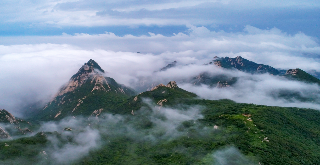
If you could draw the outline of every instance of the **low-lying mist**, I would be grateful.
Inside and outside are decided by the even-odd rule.
[[[222,88],[212,87],[205,85],[196,86],[191,84],[181,84],[180,87],[186,90],[194,93],[203,98],[213,100],[224,99],[228,99],[233,100],[240,103],[250,103],[262,105],[276,106],[287,107],[296,107],[317,109],[320,110],[320,103],[316,101],[318,101],[320,97],[320,89],[319,85],[315,84],[311,84],[298,81],[289,80],[282,77],[265,74],[259,75],[243,74],[243,76],[239,76],[237,82],[231,86]],[[302,101],[299,97],[307,98],[311,100],[308,101]]]
[[[306,71],[311,70],[320,72],[319,63],[319,42],[314,38],[301,33],[290,35],[276,28],[265,30],[250,26],[246,26],[242,32],[236,33],[210,30],[204,27],[197,27],[190,25],[188,31],[166,36],[155,34],[136,36],[132,35],[118,36],[112,33],[99,34],[95,35],[83,34],[67,35],[48,37],[27,37],[18,41],[14,38],[7,38],[2,41],[3,45],[0,45],[0,69],[2,73],[0,77],[1,84],[0,89],[0,108],[8,110],[16,116],[23,117],[30,105],[37,103],[41,105],[51,100],[63,84],[67,83],[71,76],[76,73],[81,66],[90,59],[94,60],[107,72],[106,76],[112,77],[119,83],[136,88],[139,92],[143,89],[148,89],[149,87],[138,88],[137,84],[164,83],[192,78],[205,71],[214,74],[222,71],[210,66],[203,66],[203,64],[208,63],[216,56],[221,57],[232,57],[241,56],[249,60],[281,69],[290,69],[299,68]],[[181,65],[176,68],[163,72],[155,72],[176,60]],[[223,72],[223,74],[242,74],[239,72]]]
[[[220,68],[214,65],[204,65],[192,64],[190,65],[182,65],[159,72],[154,72],[152,76],[140,77],[140,79],[135,79],[135,83],[131,83],[131,87],[142,91],[151,89],[152,87],[161,83],[165,84],[170,81],[176,81],[179,87],[196,94],[202,98],[213,100],[228,99],[241,103],[249,103],[273,106],[292,107],[311,108],[320,110],[320,88],[318,84],[307,83],[295,80],[291,80],[282,76],[276,76],[268,74],[253,74],[245,73],[240,71]],[[212,78],[223,75],[230,79],[234,77],[237,78],[236,83],[229,86],[220,88],[216,84],[210,85],[205,84],[197,85],[192,84],[196,81],[197,76],[201,75],[204,72]]]
[[[38,133],[44,133],[48,141],[45,146],[42,146],[39,150],[36,163],[65,164],[75,163],[90,153],[90,152],[98,150],[104,146],[113,145],[120,139],[126,138],[135,143],[147,143],[153,145],[155,145],[159,143],[176,139],[182,136],[188,136],[190,128],[197,131],[191,134],[195,134],[204,135],[214,131],[213,128],[206,127],[197,122],[202,118],[200,106],[194,106],[186,108],[181,108],[187,106],[178,106],[178,108],[162,107],[157,106],[151,99],[144,99],[144,103],[147,105],[132,114],[123,115],[106,113],[102,114],[98,117],[85,117],[77,116],[68,117],[58,121],[43,122],[39,128],[31,134],[26,135],[21,137],[30,137],[34,136]],[[193,126],[186,128],[184,126],[185,122],[191,122]],[[18,159],[16,160],[1,162],[4,163],[13,163],[18,162]],[[20,137],[15,137],[14,139],[18,139]]]

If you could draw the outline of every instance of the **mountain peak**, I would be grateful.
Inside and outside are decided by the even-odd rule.
[[[178,87],[176,82],[175,81],[171,81],[166,85],[162,84],[162,83],[152,88],[150,91],[153,91],[159,88],[160,87],[174,88]]]
[[[10,113],[4,109],[0,109],[0,122],[7,123],[12,123],[10,124],[15,123],[17,122],[17,121],[15,117]]]
[[[160,69],[160,71],[166,71],[167,69],[175,67],[177,65],[177,61],[174,61],[172,62],[166,66]]]
[[[106,73],[105,72],[98,64],[98,63],[91,59],[81,67],[77,73],[72,76],[68,84],[64,87],[61,90],[57,95],[57,96],[62,95],[69,92],[73,91],[89,80],[93,79],[96,84],[96,85],[101,84],[106,81],[102,73]],[[98,79],[98,83],[97,81]]]
[[[91,59],[86,63],[84,65],[90,66],[88,67],[92,67],[99,70],[100,71],[104,73],[105,72],[98,64],[98,63]]]
[[[75,75],[73,75],[71,79],[75,79],[79,78],[79,76],[83,75],[87,75],[91,73],[98,73],[100,72],[105,73],[105,72],[98,64],[98,63],[91,59],[86,63],[84,63],[84,64]]]
[[[297,68],[295,69],[291,69],[287,70],[285,75],[298,80],[301,81],[312,83],[316,83],[320,85],[320,80],[306,72],[301,69]]]
[[[175,81],[171,81],[165,86],[170,88],[174,88],[178,87],[176,82]]]
[[[280,73],[278,70],[270,66],[261,64],[258,64],[252,61],[250,61],[240,56],[238,56],[234,58],[225,57],[223,58],[215,58],[210,64],[214,63],[213,64],[219,67],[228,68],[226,69],[234,68],[244,72],[255,74],[256,73],[260,74],[267,73],[274,75],[279,75]]]

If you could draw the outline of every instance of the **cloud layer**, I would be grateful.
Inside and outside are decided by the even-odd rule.
[[[316,39],[301,33],[290,35],[275,28],[268,30],[262,30],[248,25],[241,33],[229,33],[221,31],[211,31],[204,27],[190,26],[188,32],[182,32],[172,36],[166,36],[151,33],[147,36],[141,36],[127,35],[122,37],[109,33],[94,35],[84,34],[43,37],[4,37],[0,42],[0,67],[2,74],[0,78],[2,84],[0,88],[0,107],[8,110],[18,116],[20,111],[31,102],[48,101],[69,78],[86,62],[90,59],[94,59],[107,72],[107,76],[111,77],[120,83],[131,86],[142,77],[152,77],[156,80],[170,81],[180,77],[192,77],[204,71],[220,72],[209,66],[202,66],[202,64],[210,62],[214,56],[225,57],[232,57],[241,56],[252,61],[269,65],[280,69],[299,68],[307,71],[312,70],[320,71],[320,63],[319,59],[320,47]],[[168,72],[154,73],[174,60],[178,61],[181,66]],[[184,68],[184,64],[195,64]]]
[[[207,0],[193,1],[189,0],[185,1],[178,0],[168,1],[156,1],[152,0],[142,1],[133,0],[109,1],[94,0],[89,2],[84,0],[62,0],[24,1],[21,0],[17,1],[7,1],[2,3],[1,8],[2,13],[1,22],[12,23],[22,23],[26,22],[36,26],[45,26],[49,25],[65,27],[66,26],[103,26],[124,25],[128,26],[139,25],[164,25],[207,24],[205,25],[226,22],[231,23],[233,17],[237,17],[237,13],[245,16],[249,18],[255,18],[246,13],[251,12],[259,13],[254,9],[266,9],[269,11],[290,8],[296,12],[302,9],[315,9],[319,8],[320,4],[314,1],[285,1],[281,2],[275,1],[260,1],[258,2],[250,0],[243,1],[231,0]],[[224,14],[227,10],[231,16]]]

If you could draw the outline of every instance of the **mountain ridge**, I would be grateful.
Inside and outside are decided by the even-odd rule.
[[[253,104],[237,103],[229,99],[215,100],[208,100],[200,98],[195,94],[179,87],[176,81],[170,81],[166,85],[162,84],[156,85],[148,91],[138,94],[116,82],[113,78],[107,77],[97,67],[98,63],[88,60],[70,80],[66,86],[62,87],[55,98],[44,108],[40,112],[34,120],[43,121],[37,125],[41,131],[30,136],[23,135],[10,140],[8,131],[0,127],[0,134],[6,141],[0,141],[0,163],[7,164],[126,164],[211,164],[218,161],[215,157],[216,153],[224,153],[233,158],[225,160],[230,164],[320,164],[320,131],[320,112],[315,110],[302,108],[266,106]],[[18,119],[4,110],[0,110],[0,122],[14,123]],[[299,70],[292,70],[286,75],[293,76],[303,74],[299,78],[305,79],[305,73]],[[72,156],[63,158],[62,162],[57,162],[56,155],[67,154],[74,155],[78,153],[77,157]],[[51,131],[46,132],[42,129],[49,126]],[[85,149],[88,152],[80,152]]]
[[[104,70],[93,60],[91,59],[81,67],[78,72],[71,77],[67,85],[61,88],[59,92],[55,96],[52,101],[47,104],[38,114],[39,117],[46,120],[51,119],[60,119],[65,117],[68,115],[76,116],[79,115],[88,115],[88,113],[94,113],[107,106],[107,104],[113,104],[118,101],[129,97],[135,94],[133,90],[123,85],[119,84],[112,78],[103,76]],[[97,103],[92,108],[86,109],[86,106],[90,104],[90,99],[92,102],[94,97],[99,99],[93,100]],[[106,102],[105,99],[109,100],[109,103]]]

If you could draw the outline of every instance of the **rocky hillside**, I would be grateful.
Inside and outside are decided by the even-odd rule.
[[[173,61],[173,62],[164,67],[159,70],[161,71],[165,71],[170,68],[172,68],[176,66],[177,66],[177,61]]]
[[[112,106],[135,94],[133,90],[128,88],[123,85],[117,83],[114,79],[109,77],[105,77],[104,71],[94,60],[90,59],[89,61],[82,66],[76,74],[72,76],[68,83],[58,92],[51,102],[46,105],[37,116],[39,120],[39,118],[43,120],[57,120],[62,118],[66,116],[89,115],[99,115],[103,111],[107,111]]]
[[[0,109],[0,139],[5,139],[10,138],[13,136],[17,136],[24,135],[32,132],[31,131],[30,129],[29,129],[32,125],[28,122],[21,119],[15,117],[10,113],[7,111],[3,109]]]
[[[256,63],[243,58],[241,56],[237,56],[236,58],[223,57],[219,58],[220,57],[215,57],[214,60],[209,64],[213,64],[220,67],[227,68],[229,69],[234,68],[241,71],[254,74],[259,74],[268,73],[274,75],[278,75],[280,72],[276,69],[270,66],[262,64],[258,64]]]
[[[285,76],[286,74],[286,77],[300,81],[302,81],[308,83],[316,83],[320,85],[320,80],[308,73],[298,68],[296,69],[291,69],[287,70]]]
[[[119,84],[110,77],[105,77],[104,72],[96,62],[91,60],[82,66],[76,74],[72,76],[67,85],[63,86],[56,96],[47,106],[40,110],[39,114],[33,119],[39,121],[38,130],[33,136],[23,136],[11,139],[12,135],[8,130],[8,126],[13,126],[23,130],[21,124],[22,120],[16,118],[5,110],[0,110],[0,137],[5,139],[0,142],[0,164],[151,164],[217,164],[222,161],[228,164],[320,164],[320,131],[320,112],[316,110],[300,108],[291,108],[237,103],[231,100],[209,100],[201,99],[195,94],[180,88],[175,81],[171,81],[167,84],[158,84],[148,91],[135,95],[133,91]],[[287,76],[293,76],[301,75],[299,70],[289,70]],[[206,83],[210,83],[209,79]]]

